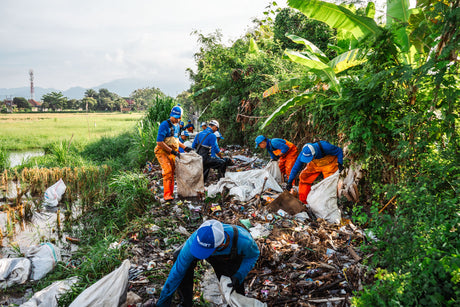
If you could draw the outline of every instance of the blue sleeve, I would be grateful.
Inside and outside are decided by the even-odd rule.
[[[274,153],[267,148],[267,150],[270,155],[271,159],[276,159],[276,155],[274,155]]]
[[[217,137],[213,134],[211,135],[209,135],[208,138],[212,138],[214,139],[211,144],[211,152],[214,152],[216,154],[220,152],[220,149],[217,142]]]
[[[217,157],[217,153],[214,147],[212,147],[211,150],[211,157]],[[218,147],[217,138],[216,141],[217,144],[216,144],[218,148],[220,147]]]
[[[160,297],[157,303],[157,306],[169,306],[174,293],[177,289],[186,273],[187,270],[191,264],[196,258],[191,254],[190,249],[190,245],[192,241],[196,236],[196,232],[191,235],[182,248],[179,254],[177,259],[174,264],[162,289]]]
[[[249,271],[253,268],[259,257],[260,253],[259,249],[256,243],[253,239],[251,235],[245,230],[238,226],[239,231],[238,244],[238,254],[244,255],[242,262],[239,269],[234,275],[241,282],[239,283],[243,282]]]
[[[181,153],[185,153],[184,149],[181,147],[179,147],[179,152]]]
[[[199,140],[200,134],[198,134],[194,139],[193,143],[192,144],[192,148],[196,149],[199,143],[198,138]]]
[[[179,125],[175,125],[174,128],[174,137],[179,138],[180,134],[180,127]]]
[[[282,154],[284,154],[288,152],[289,151],[289,147],[290,146],[286,145],[286,141],[283,139],[272,139],[271,145],[272,143],[273,148],[281,150]]]
[[[169,125],[167,121],[163,121],[160,125],[159,127],[156,141],[159,142],[163,142],[166,137],[168,136],[169,132]]]
[[[321,145],[322,145],[324,150],[327,155],[332,155],[337,156],[339,165],[340,164],[343,164],[343,150],[339,147],[331,144],[325,141],[321,141]]]
[[[301,169],[303,165],[303,162],[300,161],[301,154],[299,154],[298,158],[297,158],[295,163],[291,171],[288,181],[289,184],[293,184],[292,183],[296,177],[298,173]]]

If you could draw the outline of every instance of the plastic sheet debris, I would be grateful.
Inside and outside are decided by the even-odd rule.
[[[0,289],[9,287],[15,284],[24,284],[28,279],[30,273],[31,267],[31,261],[26,258],[2,258],[0,261]]]
[[[71,290],[72,285],[78,281],[78,277],[72,277],[67,279],[54,282],[49,286],[34,294],[31,299],[30,299],[25,303],[19,306],[22,307],[58,307],[58,298],[70,290]]]
[[[233,288],[228,285],[232,283],[230,277],[225,276],[221,276],[219,284],[219,287],[224,298],[227,303],[232,307],[263,307],[268,305],[263,303],[256,299],[243,296],[243,295],[239,294],[235,291],[233,291]]]
[[[103,306],[118,306],[126,301],[128,280],[128,273],[130,266],[130,260],[124,260],[120,267],[104,277],[81,293],[70,305],[70,307]]]
[[[254,239],[263,237],[267,237],[271,232],[271,230],[264,225],[257,223],[254,227],[250,228],[250,231],[251,235]]]
[[[307,212],[301,212],[299,213],[295,215],[294,214],[294,218],[302,222],[304,222],[309,219],[310,219],[310,218]]]
[[[25,256],[31,260],[32,267],[32,271],[30,279],[35,280],[39,280],[45,276],[49,272],[53,270],[57,262],[61,261],[61,257],[59,248],[54,245],[50,243],[44,243],[38,246],[34,246],[26,252]]]
[[[56,207],[61,199],[61,198],[64,193],[66,189],[66,186],[62,179],[58,179],[60,180],[51,186],[45,191],[44,198],[44,205],[51,207]]]
[[[278,183],[281,183],[283,180],[283,176],[279,167],[279,162],[277,161],[271,161],[266,165],[265,170],[267,170]]]
[[[224,178],[221,178],[217,184],[208,187],[208,197],[215,197],[218,193],[222,193],[225,188],[229,189],[229,195],[233,196],[240,201],[247,201],[254,197],[258,194],[262,192],[262,186],[264,191],[270,189],[278,192],[282,192],[281,188],[274,178],[266,170],[261,169],[257,170],[253,170],[240,172],[227,172]],[[265,176],[267,179],[264,186]]]
[[[341,213],[337,205],[337,186],[339,175],[338,170],[336,173],[324,179],[317,184],[313,185],[309,194],[307,198],[307,202],[309,206],[312,210],[316,217],[324,219],[329,222],[335,224],[340,223],[341,217]]]
[[[194,197],[198,196],[204,192],[204,185],[203,168],[202,157],[193,151],[188,153],[182,153],[178,159],[175,159],[176,163],[176,170],[175,168],[177,187],[177,192],[179,196],[184,197]]]

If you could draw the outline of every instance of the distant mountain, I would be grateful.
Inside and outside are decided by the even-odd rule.
[[[160,85],[154,85],[153,82],[145,80],[128,78],[124,79],[118,79],[90,88],[97,90],[104,88],[123,97],[128,97],[134,90],[149,87],[158,87],[165,93],[171,95],[172,90],[172,86],[168,84],[165,84],[166,89],[162,89]],[[35,87],[35,99],[40,100],[44,94],[61,91],[66,98],[73,99],[82,99],[87,88],[79,87],[73,87],[66,90],[65,91],[52,88],[47,88]],[[0,88],[0,101],[7,97],[19,97],[30,98],[30,87],[20,87],[18,88]]]

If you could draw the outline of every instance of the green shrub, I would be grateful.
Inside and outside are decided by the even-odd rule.
[[[8,168],[9,168],[10,163],[9,160],[9,154],[4,148],[0,146],[0,172]]]

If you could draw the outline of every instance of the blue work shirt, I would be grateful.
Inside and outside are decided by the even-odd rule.
[[[320,159],[328,155],[337,156],[338,164],[343,164],[343,150],[339,147],[333,145],[326,141],[320,141],[324,151],[324,155],[319,146],[318,142],[314,143],[307,143],[313,146],[315,153],[312,159]],[[297,158],[295,163],[291,171],[288,181],[291,184],[294,180],[297,174],[301,169],[303,165],[303,162],[301,162],[302,154],[305,151],[309,151],[307,146],[304,146],[301,152]]]
[[[286,143],[286,140],[278,138],[274,138],[272,139],[267,139],[267,144],[266,148],[271,157],[271,159],[275,159],[285,154],[289,151],[289,147]],[[277,151],[276,153],[274,152]]]
[[[166,282],[162,290],[157,306],[169,306],[174,293],[179,286],[189,267],[193,261],[197,260],[190,251],[190,246],[195,239],[198,231],[195,231],[184,244],[169,274]],[[237,225],[238,232],[237,249],[238,255],[242,255],[243,259],[238,270],[234,275],[241,283],[243,282],[245,277],[254,266],[258,258],[260,253],[257,245],[248,231]],[[216,250],[211,256],[226,256],[230,255],[233,242],[233,230],[232,225],[222,224],[225,233],[229,235],[229,244],[225,249],[220,251]]]
[[[201,146],[206,146],[211,147],[211,153],[214,151],[215,154],[219,153],[220,149],[217,143],[217,138],[213,130],[209,127],[203,131],[198,134],[195,138],[192,145],[192,148],[197,149],[197,147],[201,142],[206,135],[208,135],[204,140],[204,141]]]
[[[179,146],[179,152],[181,153],[185,153],[184,149],[183,148]],[[179,137],[179,139],[180,143],[184,144],[185,142],[186,141],[181,138],[183,137]]]
[[[190,123],[188,124],[184,127],[184,130],[186,130],[191,127],[191,128],[195,129],[194,125]]]
[[[215,147],[212,147],[211,150],[211,157],[218,158],[217,153],[219,152],[220,152],[220,147],[219,147],[217,139],[216,140],[216,145],[219,150],[218,152],[216,152]]]
[[[163,142],[167,137],[171,137],[172,136],[178,138],[180,133],[180,129],[179,125],[175,125],[171,123],[169,119],[162,122],[159,127],[157,137],[157,142]]]

